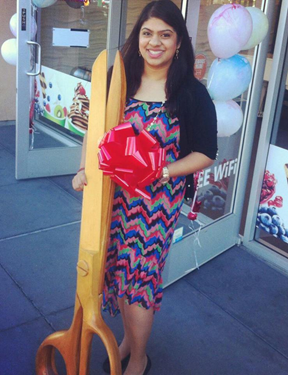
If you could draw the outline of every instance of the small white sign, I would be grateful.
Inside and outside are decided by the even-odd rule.
[[[57,28],[53,28],[53,37],[52,42],[53,46],[58,47],[56,46],[63,47],[76,47],[89,48],[89,42],[90,30],[84,29],[73,29]]]
[[[183,238],[183,227],[179,227],[181,228],[177,228],[174,232],[173,239],[173,243],[175,243],[181,241]]]

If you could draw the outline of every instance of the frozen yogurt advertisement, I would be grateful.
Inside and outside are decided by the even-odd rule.
[[[267,164],[262,186],[259,210],[258,213],[256,226],[288,243],[288,150],[272,145],[270,145]]]
[[[88,126],[89,110],[89,100],[91,89],[91,83],[61,72],[42,66],[40,75],[36,79],[36,84],[35,91],[37,94],[35,98],[35,111],[47,119],[60,126],[69,130],[77,135],[84,136],[86,130]]]

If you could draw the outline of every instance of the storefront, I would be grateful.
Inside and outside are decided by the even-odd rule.
[[[288,31],[287,20],[288,1],[271,0],[241,1],[242,6],[259,8],[267,15],[269,22],[269,34],[260,45],[248,50],[240,51],[240,55],[249,61],[252,69],[252,78],[248,89],[235,99],[243,114],[243,123],[229,132],[220,134],[218,141],[219,151],[218,160],[200,177],[197,198],[201,203],[197,219],[193,221],[188,220],[191,202],[185,202],[165,271],[165,285],[168,285],[241,241],[248,249],[288,272],[288,219],[287,215],[288,195],[287,177],[288,165],[288,124],[287,71],[288,67],[287,40]],[[31,0],[18,0],[18,44],[19,58],[17,68],[17,117],[16,178],[21,179],[54,175],[73,174],[78,168],[83,136],[88,123],[91,73],[92,64],[99,53],[106,48],[109,52],[109,64],[112,64],[116,50],[123,44],[142,8],[150,0],[90,0],[86,6],[80,1],[59,0],[44,8],[34,7]],[[210,49],[207,36],[207,25],[212,14],[222,5],[231,2],[218,0],[174,0],[186,20],[196,55],[195,71],[197,78],[206,84],[209,70],[215,58]],[[262,180],[266,170],[275,175],[273,183],[269,181],[270,189],[263,200]],[[275,211],[270,210],[276,205]]]

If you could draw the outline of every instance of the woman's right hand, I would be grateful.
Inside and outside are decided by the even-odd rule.
[[[74,190],[79,191],[83,191],[84,186],[87,186],[87,181],[84,168],[81,171],[80,169],[74,177],[72,181],[72,186]]]

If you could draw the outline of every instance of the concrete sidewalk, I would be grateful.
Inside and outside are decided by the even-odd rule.
[[[288,278],[250,254],[242,247],[234,247],[172,285],[165,289],[161,312],[155,314],[155,323],[148,347],[148,353],[152,361],[150,375],[288,375]],[[1,298],[0,321],[0,375],[35,375],[35,356],[37,349],[45,337],[56,330],[69,328],[72,320],[76,283],[76,265],[78,253],[81,207],[81,194],[74,192],[71,187],[71,176],[67,176],[21,181],[16,181],[14,177],[15,129],[13,125],[0,125],[0,294]],[[96,336],[93,341],[91,364],[91,374],[103,374],[101,366],[106,356],[103,344]],[[122,336],[121,317],[111,318],[105,313],[105,319],[120,342]],[[65,374],[63,362],[58,355],[59,374]]]

